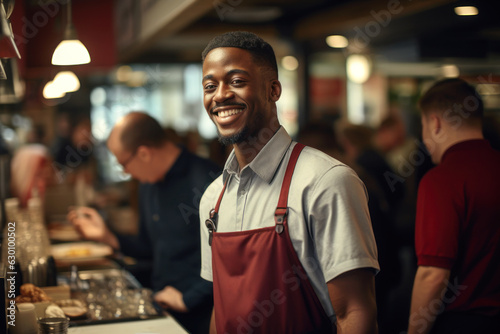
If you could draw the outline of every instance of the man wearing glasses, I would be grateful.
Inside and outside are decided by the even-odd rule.
[[[167,139],[165,132],[155,119],[144,113],[134,112],[128,114],[115,125],[107,141],[107,145],[125,171],[141,183],[139,190],[139,232],[137,236],[123,236],[115,234],[107,228],[102,218],[94,209],[81,207],[68,213],[68,217],[85,239],[106,243],[125,254],[140,259],[149,259],[153,260],[152,277],[152,287],[156,292],[154,298],[157,303],[168,311],[191,333],[207,333],[212,307],[212,284],[202,279],[198,273],[201,265],[200,250],[198,204],[204,189],[220,174],[220,168],[210,161],[199,157],[176,145]]]

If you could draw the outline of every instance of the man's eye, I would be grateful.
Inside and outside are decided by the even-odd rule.
[[[245,82],[244,81],[239,79],[236,79],[232,81],[231,84],[234,85],[241,85]]]
[[[207,91],[209,91],[215,89],[215,85],[211,84],[208,84],[204,86],[204,90]]]

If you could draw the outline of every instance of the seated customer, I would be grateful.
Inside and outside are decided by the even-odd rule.
[[[200,250],[198,202],[205,188],[219,173],[219,168],[211,162],[192,154],[167,140],[165,132],[157,121],[144,113],[134,112],[127,115],[115,125],[107,141],[108,147],[126,171],[142,183],[139,190],[139,207],[140,213],[139,234],[135,236],[122,236],[113,234],[96,211],[90,208],[80,208],[69,213],[68,217],[85,238],[106,243],[128,255],[138,258],[151,258],[153,262],[152,285],[156,292],[154,296],[155,301],[167,310],[191,333],[207,333],[212,306],[212,284],[200,278]]]

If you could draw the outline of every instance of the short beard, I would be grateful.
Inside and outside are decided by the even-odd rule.
[[[233,135],[229,136],[222,136],[218,130],[218,139],[221,144],[225,146],[227,146],[240,143],[246,140],[248,136],[249,132],[249,129],[246,125],[241,131]]]

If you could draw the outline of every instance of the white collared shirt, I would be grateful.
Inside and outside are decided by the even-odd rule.
[[[365,186],[352,169],[339,161],[313,148],[306,147],[300,155],[292,178],[288,200],[288,219],[289,233],[294,248],[327,314],[332,320],[335,318],[326,283],[341,274],[351,270],[362,268],[372,268],[378,272],[377,249],[370,220]],[[226,163],[223,174],[208,187],[200,202],[202,264],[201,275],[206,280],[212,281],[212,270],[211,249],[208,243],[208,232],[204,221],[209,218],[209,212],[214,208],[226,179],[231,176],[220,206],[217,225],[217,232],[226,232],[250,230],[274,225],[274,216],[284,175],[291,152],[295,144],[284,129],[280,128],[250,164],[240,170],[233,150]]]

